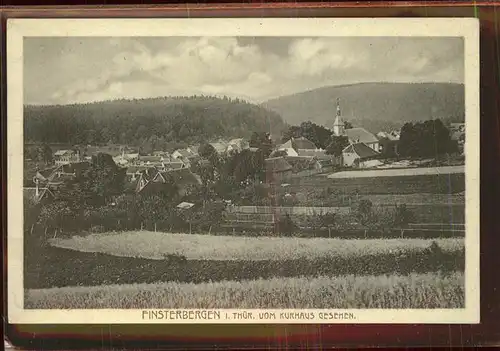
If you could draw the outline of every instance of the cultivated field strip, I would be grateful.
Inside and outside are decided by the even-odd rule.
[[[416,176],[427,175],[436,175],[459,174],[465,174],[465,166],[461,165],[459,166],[447,166],[439,167],[417,168],[388,169],[378,170],[360,170],[338,172],[326,176],[331,179],[340,179],[363,178],[386,177]]]
[[[364,255],[388,254],[416,250],[424,250],[430,245],[430,241],[423,239],[373,239],[359,240],[315,238],[249,237],[165,233],[144,231],[118,233],[116,234],[95,234],[84,237],[75,236],[71,238],[51,240],[51,244],[56,247],[85,252],[95,252],[126,257],[139,257],[160,260],[164,259],[165,255],[174,254],[181,255],[190,260],[218,260],[222,261],[237,260],[249,260],[253,261],[270,260],[310,259],[326,257],[355,257]],[[435,241],[444,252],[450,252],[463,250],[464,246],[463,238],[435,239]]]
[[[459,272],[452,272],[446,275],[435,273],[401,275],[358,276],[350,275],[335,277],[310,277],[261,279],[249,281],[226,281],[214,283],[191,284],[172,282],[157,284],[112,285],[92,287],[79,287],[27,290],[25,297],[25,309],[101,309],[105,308],[122,309],[167,308],[323,308],[327,309],[344,308],[388,308],[392,309],[419,308],[463,308],[465,299],[463,274]]]
[[[24,272],[24,287],[28,289],[73,286],[92,286],[101,285],[167,282],[171,281],[197,283],[233,280],[247,280],[292,277],[306,277],[356,275],[361,276],[440,272],[463,271],[465,266],[465,252],[463,248],[449,249],[445,251],[429,243],[429,247],[425,249],[411,249],[390,252],[354,255],[339,255],[319,258],[314,256],[300,259],[255,261],[251,260],[187,260],[181,256],[167,256],[162,260],[114,256],[100,253],[88,253],[52,247],[39,248],[26,256]]]

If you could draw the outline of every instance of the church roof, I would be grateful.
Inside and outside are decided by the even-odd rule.
[[[345,132],[346,136],[348,137],[350,141],[358,143],[374,143],[378,142],[378,140],[375,135],[374,135],[363,128],[352,128],[350,129],[346,129]]]

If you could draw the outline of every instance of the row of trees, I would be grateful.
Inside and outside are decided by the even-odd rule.
[[[351,213],[347,214],[325,213],[304,216],[301,221],[294,222],[288,214],[279,218],[276,224],[280,232],[290,235],[299,230],[299,224],[306,227],[318,230],[327,228],[330,231],[343,232],[341,231],[361,229],[379,232],[383,233],[395,229],[404,229],[415,220],[415,215],[405,204],[397,205],[393,208],[389,208],[385,209],[375,208],[370,200],[363,199],[356,204]]]

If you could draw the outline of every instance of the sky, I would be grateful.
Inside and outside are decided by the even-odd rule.
[[[32,37],[24,39],[24,104],[64,104],[99,101],[124,98],[142,98],[177,95],[224,95],[241,98],[257,103],[278,97],[330,85],[352,84],[362,82],[441,82],[464,83],[464,46],[462,38],[359,37],[99,37]]]

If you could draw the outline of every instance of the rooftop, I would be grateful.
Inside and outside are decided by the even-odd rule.
[[[368,158],[377,156],[379,153],[375,151],[364,143],[356,143],[348,146],[343,150],[343,153],[346,152],[352,153],[353,152],[357,154],[360,158]]]
[[[358,143],[374,143],[378,142],[378,139],[371,133],[363,128],[352,128],[350,129],[346,129],[345,132],[346,136],[352,141]]]

